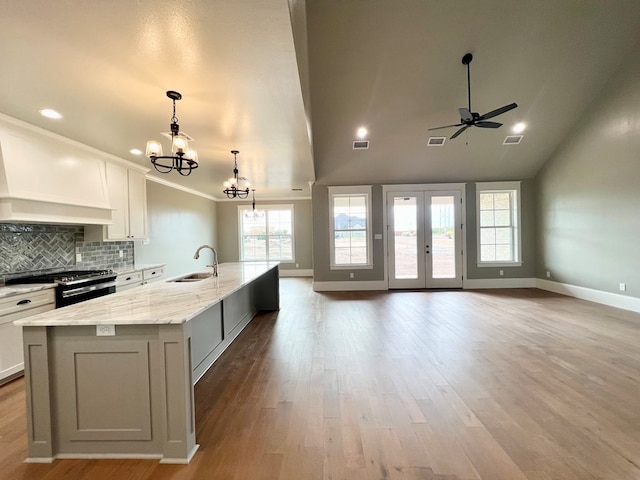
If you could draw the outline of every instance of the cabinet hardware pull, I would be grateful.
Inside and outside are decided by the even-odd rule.
[[[127,281],[131,280],[131,277],[128,277],[124,280]]]
[[[15,305],[25,305],[31,303],[31,300],[29,299],[24,299],[20,301]]]

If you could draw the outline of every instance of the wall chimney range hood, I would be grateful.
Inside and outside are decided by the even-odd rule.
[[[107,186],[104,154],[79,143],[4,115],[0,114],[0,222],[26,222],[80,224],[110,224],[112,216]]]

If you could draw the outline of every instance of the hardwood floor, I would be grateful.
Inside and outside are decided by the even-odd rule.
[[[258,315],[196,386],[197,438],[201,448],[189,465],[160,465],[157,461],[111,460],[60,460],[48,465],[24,464],[26,444],[23,380],[0,387],[0,479],[75,480],[310,479],[497,480],[640,479],[640,315],[538,290],[518,290],[313,293],[309,279],[285,278],[281,280],[281,311]]]

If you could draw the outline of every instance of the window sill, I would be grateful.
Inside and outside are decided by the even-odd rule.
[[[477,263],[477,267],[481,268],[488,267],[520,267],[522,266],[522,262],[486,262],[482,263]]]
[[[330,265],[330,270],[358,270],[373,269],[373,265],[369,264],[370,265],[363,265],[359,264],[357,265]]]

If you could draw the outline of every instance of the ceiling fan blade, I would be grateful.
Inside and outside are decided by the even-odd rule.
[[[511,110],[517,108],[517,104],[516,103],[512,103],[512,104],[507,105],[497,109],[489,112],[479,117],[478,120],[485,120],[494,117]]]
[[[473,120],[473,116],[471,112],[468,109],[464,108],[459,108],[458,110],[462,121],[469,121]]]
[[[503,125],[502,124],[497,122],[483,121],[479,121],[473,124],[475,125],[475,126],[483,128],[498,128]]]
[[[468,127],[466,124],[465,126],[461,128],[453,134],[450,138],[451,139],[453,139],[460,135],[461,133],[465,131]]]
[[[455,124],[443,126],[431,128],[427,129],[429,130],[427,131],[436,130],[447,128],[462,126],[464,124],[460,123],[459,124]]]

